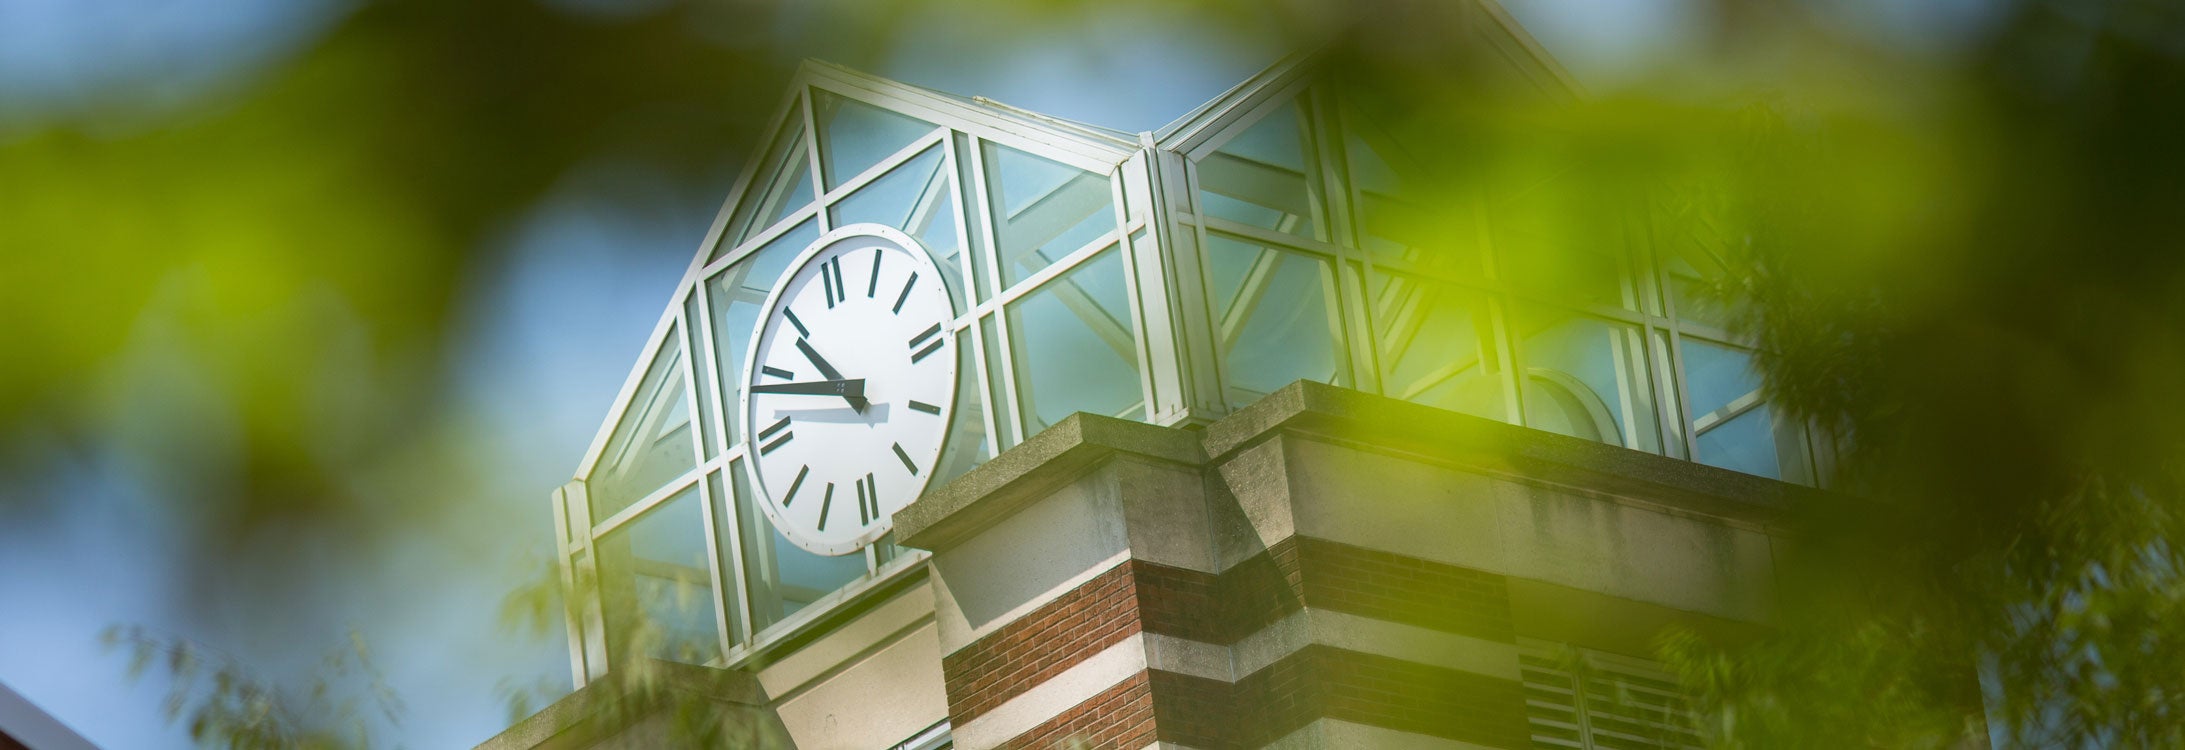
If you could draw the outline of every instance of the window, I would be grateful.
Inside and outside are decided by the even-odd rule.
[[[1025,422],[1023,435],[1034,435],[1078,410],[1130,419],[1143,419],[1144,402],[1121,253],[1111,247],[1012,303],[1008,310],[1010,337],[1015,348],[1016,384]]]
[[[1117,229],[1111,179],[1010,148],[987,143],[984,158],[1002,285],[1005,289],[1024,280]]]
[[[1499,420],[1507,418],[1503,382],[1506,372],[1496,345],[1492,319],[1483,295],[1457,285],[1404,274],[1381,273],[1375,279],[1372,314],[1378,340],[1384,393],[1401,399]]]
[[[671,329],[664,344],[659,348],[610,439],[590,480],[591,523],[600,523],[697,466],[695,441],[691,434],[690,402],[686,385],[681,338]]]
[[[1198,162],[1199,200],[1203,211],[1210,216],[1307,238],[1323,238],[1314,219],[1321,203],[1318,176],[1303,145],[1308,139],[1300,121],[1297,101],[1285,101]]]
[[[720,657],[707,538],[698,487],[696,483],[597,540],[601,563],[612,574],[604,583],[602,594],[611,600],[608,609],[619,617],[626,613],[639,619],[624,631],[633,639],[633,648],[655,658],[702,665]]]
[[[1529,306],[1518,309],[1519,358],[1525,365],[1522,390],[1527,426],[1650,452],[1661,451],[1643,338],[1639,327],[1549,307]]]
[[[1694,460],[1732,470],[1795,482],[1806,482],[1810,476],[1802,429],[1779,418],[1764,397],[1759,376],[1752,366],[1752,353],[1743,349],[1707,342],[1688,336],[1683,339],[1682,351],[1691,412],[1690,430],[1695,444]]]
[[[1351,383],[1337,306],[1336,280],[1332,263],[1312,255],[1253,244],[1220,235],[1209,235],[1207,248],[1209,293],[1230,407],[1238,409],[1295,380],[1304,379],[1340,385]]]

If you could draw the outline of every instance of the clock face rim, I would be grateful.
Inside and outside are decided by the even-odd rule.
[[[925,493],[948,450],[964,373],[957,349],[957,320],[960,314],[940,268],[922,242],[898,229],[873,222],[840,226],[822,234],[788,263],[766,298],[751,333],[737,387],[739,393],[737,418],[744,447],[744,470],[755,501],[775,531],[800,548],[821,556],[840,557],[865,549],[893,530],[892,514],[887,514],[865,531],[845,542],[831,543],[805,538],[802,529],[785,521],[777,498],[765,483],[752,433],[751,385],[755,382],[760,364],[760,348],[768,329],[781,322],[778,304],[800,274],[818,258],[835,250],[839,245],[861,238],[876,238],[914,256],[921,272],[928,272],[941,285],[940,294],[947,317],[942,330],[942,348],[934,354],[946,357],[949,364],[948,393],[943,404],[941,433],[932,466],[918,474],[913,499]]]

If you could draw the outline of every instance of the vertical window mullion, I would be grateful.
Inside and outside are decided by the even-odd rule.
[[[1336,329],[1343,358],[1350,376],[1343,384],[1370,393],[1382,392],[1364,274],[1371,261],[1362,248],[1352,191],[1355,181],[1351,176],[1333,103],[1322,88],[1307,88],[1299,97],[1303,112],[1300,120],[1308,130],[1301,139],[1317,185],[1329,237],[1338,250],[1334,262],[1336,294],[1330,301],[1339,323]],[[1354,255],[1359,263],[1355,271],[1351,262]]]
[[[817,127],[814,101],[816,97],[813,90],[808,89],[800,99],[801,116],[804,123],[807,136],[804,140],[811,178],[814,183],[819,203],[816,214],[817,225],[822,235],[833,228],[830,206],[825,197],[827,177],[823,172],[819,147],[820,133]]]

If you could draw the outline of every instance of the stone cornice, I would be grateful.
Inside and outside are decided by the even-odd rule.
[[[1795,501],[1821,495],[1819,490],[1310,381],[1298,381],[1200,430],[1152,425],[1085,413],[1075,414],[907,506],[894,517],[897,538],[908,547],[941,550],[975,534],[1062,485],[1118,456],[1193,466],[1217,463],[1275,435],[1292,434],[1435,462],[1460,465],[1515,478],[1751,524],[1773,525]]]
[[[1078,412],[925,496],[894,514],[896,538],[907,546],[931,550],[945,548],[976,533],[1117,455],[1133,455],[1152,460],[1196,466],[1205,464],[1205,455],[1194,432]]]

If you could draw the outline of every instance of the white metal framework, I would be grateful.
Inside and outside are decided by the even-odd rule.
[[[1301,55],[1278,64],[1157,133],[1122,134],[904,85],[814,61],[802,67],[757,155],[716,219],[572,481],[553,495],[565,585],[579,593],[568,620],[578,684],[605,672],[607,656],[634,645],[662,658],[714,665],[744,664],[819,626],[846,603],[886,593],[924,558],[883,539],[854,556],[819,557],[787,543],[750,501],[746,439],[726,418],[761,304],[791,258],[832,227],[871,221],[918,240],[941,271],[959,315],[949,325],[963,375],[936,486],[1074,412],[1086,411],[1168,425],[1209,422],[1294,379],[1311,379],[1794,482],[1811,481],[1805,430],[1773,417],[1743,348],[1709,316],[1693,314],[1686,288],[1720,265],[1700,242],[1637,241],[1598,250],[1592,286],[1551,290],[1528,284],[1521,244],[1499,244],[1493,205],[1446,205],[1412,192],[1404,146]],[[1418,217],[1481,213],[1479,251],[1449,252],[1421,232]]]

